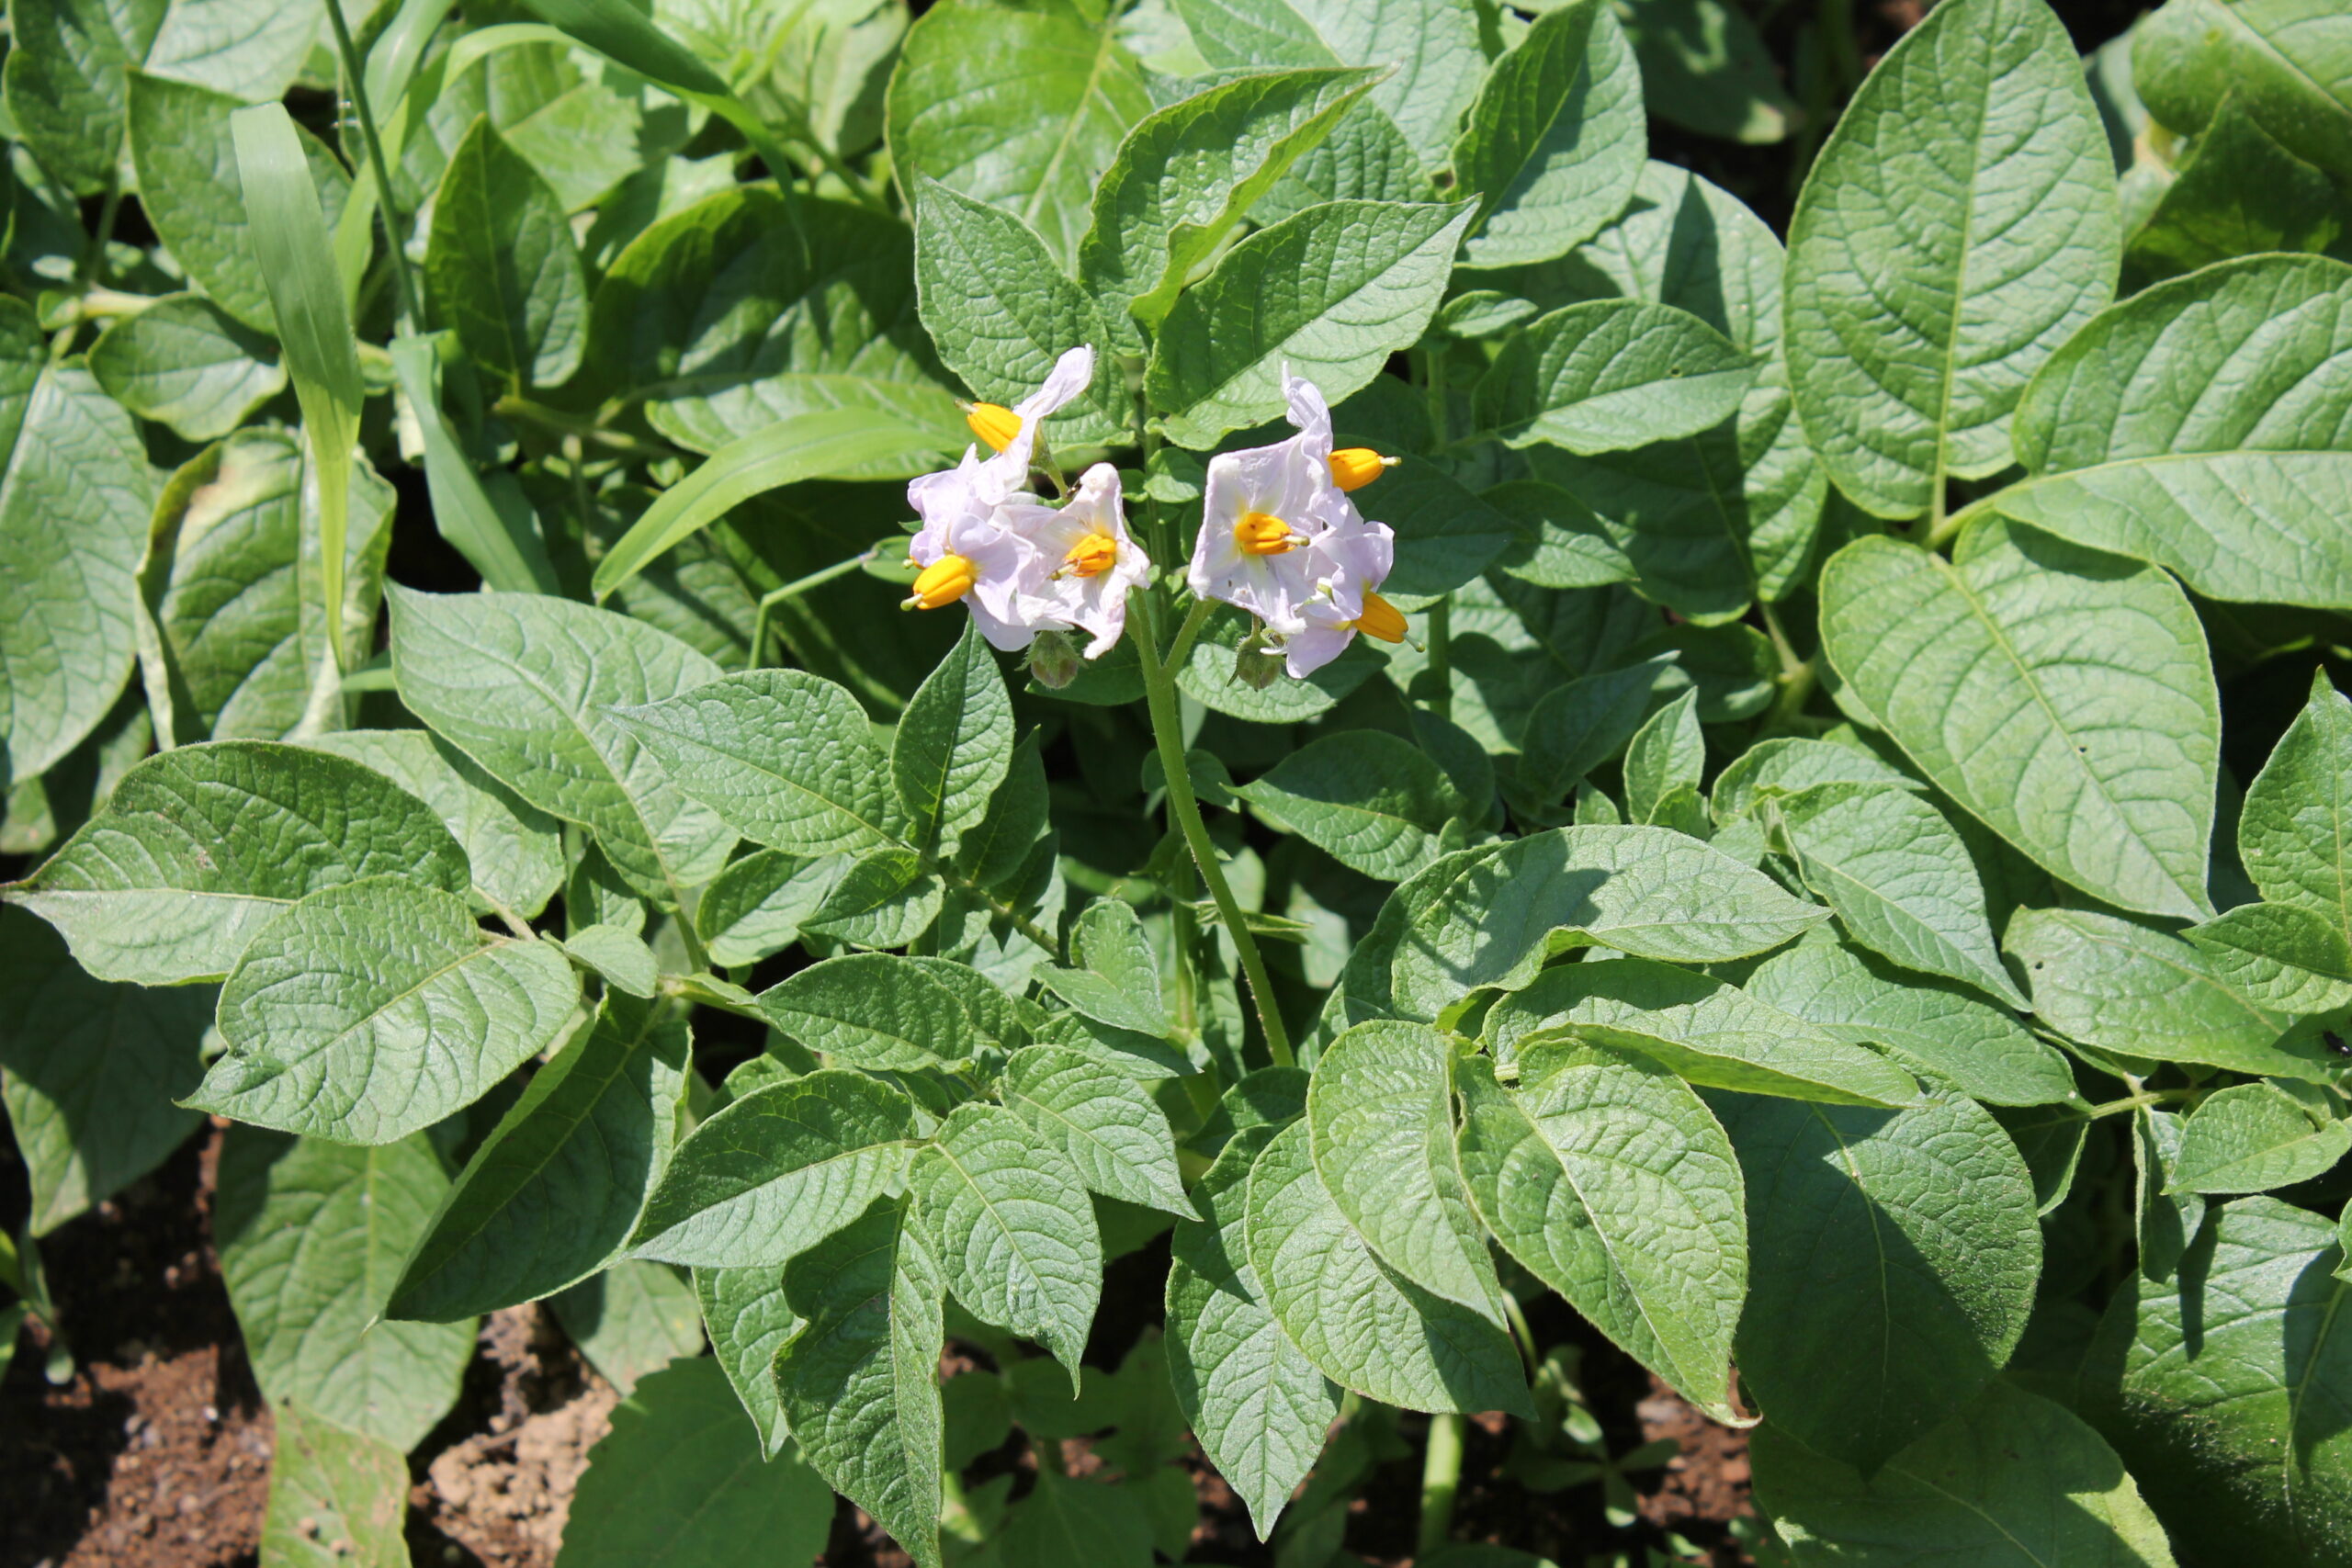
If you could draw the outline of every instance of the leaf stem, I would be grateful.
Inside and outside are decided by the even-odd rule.
[[[378,215],[383,224],[395,286],[401,333],[417,332],[422,322],[415,287],[409,270],[406,239],[395,201],[382,143],[366,91],[363,67],[340,5],[330,3],[326,7],[345,76],[345,91],[353,106],[374,178]]]
[[[1465,1417],[1459,1414],[1435,1414],[1430,1417],[1422,1478],[1416,1559],[1425,1561],[1435,1555],[1445,1544],[1450,1535],[1463,1462]]]
[[[676,457],[685,459],[689,455],[665,443],[647,440],[601,425],[594,418],[559,410],[511,392],[499,397],[492,407],[495,413],[557,435],[573,435],[600,444],[633,457],[646,458]]]
[[[1225,925],[1235,942],[1274,1066],[1292,1066],[1296,1062],[1260,950],[1227,882],[1200,812],[1188,773],[1175,690],[1176,654],[1188,649],[1214,605],[1211,601],[1198,599],[1171,643],[1170,663],[1162,664],[1156,647],[1156,628],[1148,625],[1136,641],[1145,680],[1148,708],[1165,777],[1169,811],[1183,836]]]
[[[1423,699],[1430,710],[1440,718],[1452,719],[1450,592],[1430,606],[1427,612],[1427,662],[1423,674],[1429,689]]]
[[[98,220],[75,265],[74,292],[83,294],[104,272],[105,253],[119,214],[123,193],[119,164],[107,176]],[[78,312],[62,326],[51,344],[50,364],[58,365],[70,354],[78,336],[82,317]]]
[[[2192,1091],[2186,1089],[2168,1089],[2141,1092],[2091,1106],[2085,1113],[2086,1118],[2095,1120],[2147,1107],[2179,1102],[2188,1098]]]
[[[758,604],[746,671],[762,668],[766,630],[773,608],[786,600],[849,574],[876,558],[875,549],[869,548],[843,560],[788,582],[763,595]]]

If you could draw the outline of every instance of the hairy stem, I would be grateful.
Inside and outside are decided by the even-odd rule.
[[[1238,953],[1272,1060],[1276,1066],[1290,1066],[1296,1061],[1259,948],[1227,880],[1199,810],[1187,769],[1174,682],[1175,655],[1188,649],[1213,606],[1209,601],[1197,601],[1171,644],[1170,663],[1160,662],[1154,628],[1147,626],[1136,641],[1145,680],[1148,712],[1166,781],[1170,816],[1176,821]]]

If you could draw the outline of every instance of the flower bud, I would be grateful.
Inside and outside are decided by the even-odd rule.
[[[1069,636],[1060,630],[1046,629],[1037,632],[1027,651],[1030,674],[1040,685],[1052,690],[1060,690],[1069,685],[1079,673],[1082,664],[1081,657]]]

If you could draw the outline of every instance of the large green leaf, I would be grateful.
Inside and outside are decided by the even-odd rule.
[[[197,1115],[175,1103],[201,1078],[200,1048],[211,1018],[213,996],[209,988],[154,989],[96,981],[71,959],[60,936],[21,911],[0,909],[0,1093],[31,1192],[26,1224],[36,1237],[87,1210],[158,1165],[197,1125]]]
[[[1411,875],[1437,857],[1446,825],[1464,813],[1462,800],[1435,762],[1422,750],[1401,738],[1382,730],[1354,729],[1324,736],[1283,757],[1272,768],[1236,791],[1273,826],[1298,834],[1352,869],[1381,881],[1396,881]]]
[[[1806,886],[1833,908],[1856,941],[1905,966],[1962,981],[2023,1011],[2030,1006],[2001,964],[1981,882],[1964,841],[1931,803],[1909,788],[1829,782],[1780,798],[1770,812],[1794,854]]]
[[[2131,1476],[2099,1434],[2062,1405],[1996,1380],[1964,1410],[1898,1452],[1869,1479],[1769,1425],[1753,1438],[1758,1499],[1799,1564],[1867,1563],[1878,1568],[2174,1568],[2166,1535]]]
[[[537,1073],[481,1145],[445,1198],[390,1298],[386,1316],[442,1322],[497,1310],[563,1291],[605,1266],[627,1238],[677,1137],[691,1043],[683,1015],[662,1006],[608,991],[594,1022]]]
[[[1990,475],[2011,462],[2009,416],[2028,378],[2071,333],[2110,300],[2121,247],[2112,163],[2074,44],[2043,0],[1953,0],[1905,36],[1876,67],[1829,134],[1801,193],[1790,230],[1788,359],[1799,416],[1835,482],[1864,510],[1896,518],[1939,510],[1944,479]]]
[[[933,437],[942,452],[956,450],[969,438],[933,351],[916,321],[911,238],[904,222],[851,204],[802,197],[792,204],[765,186],[737,186],[675,212],[644,231],[615,261],[596,288],[591,339],[600,376],[643,401],[653,426],[696,451],[716,452],[733,440],[800,414],[838,408],[868,408]],[[912,459],[883,457],[835,471],[858,477],[894,477],[919,471]]]
[[[1314,1164],[1308,1127],[1299,1122],[1274,1137],[1253,1163],[1249,1182],[1245,1232],[1249,1261],[1285,1336],[1327,1377],[1366,1396],[1408,1408],[1436,1411],[1532,1410],[1517,1354],[1508,1333],[1479,1314],[1431,1294],[1387,1269],[1334,1201]]]
[[[14,300],[0,309],[0,576],[11,584],[12,611],[0,618],[0,753],[15,778],[28,778],[56,764],[106,716],[129,673],[134,650],[135,571],[143,547],[153,490],[145,456],[130,419],[81,368],[45,368],[49,353],[31,308]]]
[[[2341,10],[2329,0],[2176,0],[2134,54],[2135,67],[2150,78],[2149,103],[2167,127],[2185,132],[2203,132],[2222,94],[2233,93],[2267,130],[2299,156],[2334,171],[2340,177],[2352,175],[2352,37]]]
[[[1475,987],[1523,987],[1551,955],[1572,947],[1597,945],[1668,961],[1715,963],[1770,950],[1827,918],[1829,912],[1789,896],[1770,879],[1689,837],[1660,827],[1571,827],[1443,858],[1396,889],[1350,966],[1347,989],[1353,1003],[1393,1007],[1405,1016],[1432,1019]]]
[[[1564,1295],[1594,1325],[1720,1421],[1739,1421],[1730,1393],[1730,1358],[1747,1276],[1747,1230],[1740,1170],[1726,1135],[1694,1091],[1660,1068],[1637,1059],[1572,1048],[1536,1050],[1520,1063],[1519,1088],[1499,1088],[1484,1060],[1465,1061],[1459,1075],[1464,1112],[1459,1137],[1460,1169],[1478,1214],[1515,1259]]]
[[[1424,167],[1441,167],[1486,69],[1479,15],[1468,0],[1176,0],[1196,46],[1212,67],[1261,70],[1271,66],[1395,66],[1395,73],[1374,88],[1370,99]]]
[[[1015,741],[1013,713],[997,657],[974,623],[968,622],[956,648],[913,694],[897,727],[890,753],[890,777],[910,821],[906,837],[919,852],[952,861],[966,829],[978,826],[997,788],[1007,777]]]
[[[238,1127],[221,1144],[215,1229],[222,1274],[263,1393],[274,1402],[297,1400],[321,1416],[405,1453],[456,1404],[462,1371],[473,1354],[473,1324],[377,1323],[406,1258],[423,1235],[449,1179],[429,1139],[422,1134],[379,1147],[352,1146]]]
[[[2182,1259],[2177,1280],[2160,1283],[2134,1275],[2110,1303],[2082,1373],[2083,1409],[2117,1450],[2183,1548],[2199,1560],[2258,1562],[2338,1568],[2352,1562],[2352,1343],[2343,1306],[2352,1285],[2334,1275],[2343,1258],[2333,1222],[2271,1199],[2254,1196],[2219,1207]]]
[[[1907,1105],[1917,1093],[1910,1075],[1865,1046],[1843,1040],[1703,974],[1637,957],[1564,965],[1545,971],[1524,989],[1501,999],[1488,1015],[1487,1031],[1498,1058],[1509,1063],[1528,1048],[1553,1041],[1585,1041],[1650,1056],[1694,1084],[1852,1106]]]
[[[978,1032],[955,995],[919,962],[885,953],[855,953],[832,958],[801,970],[758,995],[759,1010],[780,1032],[808,1049],[867,1070],[913,1071],[961,1060],[970,1055]]]
[[[1150,115],[1130,132],[1093,193],[1091,224],[1078,253],[1081,278],[1103,303],[1110,326],[1124,338],[1135,336],[1128,316],[1150,324],[1164,318],[1188,276],[1209,258],[1232,226],[1274,185],[1302,153],[1317,145],[1374,83],[1376,72],[1319,68],[1256,74],[1220,84]]]
[[[2306,705],[2289,726],[2247,791],[2239,819],[2238,845],[2247,874],[2267,901],[2311,912],[2352,942],[2352,704],[2333,687],[2324,669],[2316,671]]]
[[[2161,573],[1987,518],[1966,532],[1951,563],[1894,539],[1863,538],[1841,550],[1824,568],[1821,583],[1823,648],[1842,682],[1840,699],[1892,736],[1933,784],[2054,874],[2122,908],[2192,919],[2211,911],[2205,889],[2219,750],[2218,697],[2201,629],[2184,594]]]
[[[2149,289],[2100,314],[2040,369],[2017,409],[2016,446],[2030,477],[1988,499],[1983,506],[2084,545],[2163,564],[2204,595],[2229,600],[2352,608],[2352,547],[2324,523],[2352,475],[2352,265],[2324,258],[2267,255],[2228,263]],[[2165,395],[2185,385],[2207,389],[2192,400]]]
[[[225,1049],[187,1104],[254,1123],[343,1142],[374,1145],[392,1143],[469,1105],[516,1066],[557,1041],[577,1018],[579,976],[550,943],[491,935],[478,928],[462,897],[389,875],[322,887],[275,920],[247,947],[222,987],[218,1021]]]
[[[2286,1014],[2329,1012],[2352,1003],[2352,951],[2339,924],[2311,909],[2285,904],[2256,903],[2240,905],[2182,933],[2199,949],[2219,978],[2262,1008]]]
[[[1082,1014],[1115,1030],[1158,1037],[1170,1033],[1170,1021],[1151,942],[1133,908],[1121,900],[1105,898],[1087,907],[1072,928],[1072,955],[1076,967],[1048,967],[1038,976],[1042,983]]]
[[[1464,243],[1464,260],[1474,266],[1498,266],[1544,261],[1566,253],[1616,218],[1632,196],[1647,157],[1641,73],[1616,17],[1604,0],[1573,0],[1542,16],[1488,73],[1451,156],[1457,187],[1478,199],[1478,215]]]
[[[2352,1147],[2352,1125],[2336,1115],[2333,1100],[2321,1091],[2292,1092],[2271,1083],[2245,1083],[2220,1089],[2199,1103],[2182,1126],[2182,1142],[2173,1163],[2171,1190],[2208,1195],[2266,1191],[2324,1175]]]
[[[300,1400],[288,1399],[273,1406],[268,1500],[261,1527],[261,1547],[276,1568],[408,1568],[411,1561],[403,1532],[410,1482],[404,1454],[386,1442],[345,1429],[311,1411]]]
[[[1596,300],[1553,310],[1508,340],[1473,391],[1473,416],[1479,428],[1519,448],[1544,442],[1584,456],[1644,446],[1659,440],[1695,436],[1734,416],[1758,374],[1757,363],[1700,318],[1673,306],[1625,300]]]
[[[1763,962],[1742,985],[1747,996],[1808,1021],[1838,1040],[1877,1045],[1908,1065],[1950,1077],[1973,1098],[1994,1104],[2024,1105],[2066,1100],[2075,1094],[2066,1057],[2031,1034],[2007,1012],[1956,987],[1898,973],[1883,962],[1821,931]]]
[[[977,201],[1002,208],[1041,233],[1061,265],[1074,257],[1085,228],[1095,178],[1110,164],[1124,135],[1153,107],[1143,69],[1119,40],[1114,16],[1066,0],[1017,6],[1000,0],[953,0],[928,12],[909,32],[890,87],[888,114],[891,162],[902,182],[933,179]]]
[[[937,1519],[940,1506],[942,1415],[936,1371],[943,1341],[944,1285],[939,1266],[908,1213],[910,1198],[879,1201],[862,1219],[797,1258],[785,1270],[786,1303],[803,1325],[775,1354],[774,1374],[780,1407],[802,1454],[830,1485],[856,1503],[895,1537],[921,1568],[938,1568]]]
[[[757,1089],[719,1110],[684,1140],[646,1202],[630,1245],[632,1255],[707,1268],[778,1267],[852,1222],[903,1178],[915,1131],[915,1111],[904,1094],[865,1073],[826,1070]]]
[[[1164,321],[1146,375],[1146,389],[1171,441],[1205,451],[1229,433],[1265,422],[1283,412],[1284,371],[1311,379],[1334,404],[1371,381],[1391,355],[1418,342],[1442,298],[1469,209],[1440,204],[1336,202],[1316,207],[1254,233],[1228,250],[1211,275],[1181,296]]]
[[[1454,1052],[1447,1037],[1428,1026],[1397,1021],[1373,1021],[1346,1031],[1317,1056],[1306,1106],[1310,1151],[1322,1187],[1357,1236],[1393,1274],[1449,1303],[1467,1308],[1500,1326],[1505,1321],[1499,1285],[1454,1154]]]
[[[1173,1213],[1181,1219],[1195,1218],[1196,1209],[1183,1190],[1173,1137],[1164,1112],[1139,1082],[1091,1055],[1070,1047],[1047,1043],[1028,1046],[1014,1053],[1006,1065],[1002,1084],[1003,1102],[1061,1154],[1086,1188],[1125,1202]]]
[[[830,1487],[797,1453],[765,1454],[761,1438],[715,1360],[690,1357],[647,1377],[611,1413],[611,1431],[588,1452],[556,1561],[560,1568],[744,1568],[814,1558],[825,1546],[833,1511]]]
[[[693,1281],[714,1355],[760,1432],[764,1451],[774,1455],[788,1437],[788,1425],[782,1413],[774,1371],[775,1354],[800,1325],[785,1297],[783,1268],[695,1269]]]
[[[358,761],[427,804],[464,850],[475,889],[525,918],[538,915],[564,878],[559,823],[513,795],[469,759],[427,730],[339,730],[313,738],[305,744]]]
[[[310,894],[363,878],[401,878],[421,896],[462,893],[469,882],[466,856],[433,809],[379,773],[345,758],[266,742],[231,741],[181,748],[152,757],[125,776],[103,809],[8,897],[36,911],[63,932],[82,964],[99,977],[160,985],[225,976],[258,931]]]
[[[202,442],[226,435],[288,384],[274,344],[198,295],[169,295],[107,328],[91,347],[88,367],[103,389],[134,414],[163,423],[186,440]]]
[[[1238,1131],[1194,1189],[1193,1198],[1209,1218],[1180,1222],[1173,1235],[1166,1298],[1168,1363],[1177,1397],[1209,1461],[1242,1497],[1261,1539],[1270,1532],[1295,1486],[1315,1463],[1340,1404],[1340,1392],[1287,1337],[1269,1307],[1265,1289],[1250,1263],[1246,1244],[1246,1202],[1250,1168],[1277,1128],[1261,1123]]]
[[[1751,143],[1780,141],[1803,114],[1783,84],[1781,70],[1747,11],[1729,0],[1635,0],[1624,23],[1642,72],[1650,113],[1701,134]]]
[[[707,658],[659,630],[624,615],[551,597],[525,594],[432,595],[396,589],[392,593],[392,670],[401,700],[434,729],[534,806],[593,829],[609,860],[639,890],[673,906],[722,866],[734,836],[710,809],[684,795],[610,709],[660,701],[715,680],[720,671]]]
[[[478,119],[451,156],[435,199],[424,275],[440,313],[476,364],[514,385],[547,387],[564,382],[581,364],[587,339],[588,301],[585,277],[563,207],[530,164],[504,143],[485,116]]]
[[[1715,1100],[1745,1170],[1750,1241],[1749,1297],[1737,1344],[1742,1385],[1770,1421],[1820,1453],[1869,1472],[1967,1404],[2008,1359],[2032,1304],[2042,1249],[2031,1179],[2013,1145],[1988,1112],[1959,1095],[1933,1094],[1902,1112],[1738,1097]]]
[[[680,1359],[698,1357],[704,1344],[696,1296],[688,1281],[666,1265],[624,1258],[548,1300],[563,1331],[596,1371],[626,1395],[639,1382]]]
[[[2290,1019],[2257,1006],[2222,980],[2199,948],[2176,936],[2111,915],[2088,910],[2019,909],[2005,930],[2005,948],[2023,965],[2039,1016],[2047,1025],[2092,1046],[2147,1059],[2199,1063],[2252,1074],[2267,1074],[2316,1081],[2332,1078],[2336,1064],[2316,1039],[2287,1036]]]
[[[958,1108],[942,1125],[935,1140],[919,1152],[907,1179],[915,1218],[950,1290],[980,1320],[1045,1344],[1069,1371],[1076,1392],[1080,1360],[1101,1292],[1102,1253],[1092,1206],[1057,1151],[1019,1116],[1001,1107],[970,1103]]]

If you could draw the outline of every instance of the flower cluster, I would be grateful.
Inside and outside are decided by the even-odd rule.
[[[1089,468],[1057,506],[1028,489],[1044,423],[1090,385],[1095,351],[1083,345],[1063,354],[1038,391],[1010,408],[986,403],[971,409],[967,423],[993,455],[969,447],[956,467],[917,478],[908,496],[922,523],[910,551],[921,571],[906,606],[928,610],[962,601],[990,644],[1007,651],[1026,648],[1040,631],[1084,631],[1088,659],[1100,657],[1122,636],[1129,591],[1148,581],[1153,563],[1127,529],[1118,470],[1104,463]],[[1261,619],[1293,677],[1304,677],[1339,655],[1358,632],[1395,643],[1406,635],[1403,615],[1375,592],[1393,564],[1393,532],[1362,517],[1348,496],[1396,461],[1363,448],[1334,452],[1329,412],[1319,390],[1303,378],[1284,377],[1294,437],[1272,446],[1217,455],[1208,464],[1201,529],[1186,581],[1196,597],[1229,603]]]

